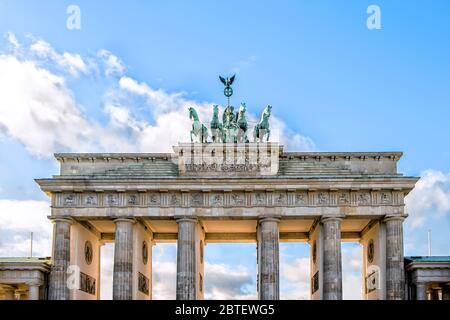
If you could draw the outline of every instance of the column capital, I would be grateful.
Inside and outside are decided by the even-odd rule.
[[[184,222],[189,222],[198,223],[198,220],[197,216],[176,216],[175,219],[177,223]]]
[[[341,221],[345,218],[345,215],[324,215],[320,217],[320,222],[324,223],[325,222],[336,221],[340,222]]]
[[[132,217],[117,217],[119,218],[114,218],[113,221],[114,223],[123,222],[128,222],[133,224],[136,223],[136,219]]]
[[[38,286],[38,287],[43,285],[45,283],[41,280],[37,279],[33,280],[31,280],[26,282],[26,285],[31,286]]]
[[[268,215],[264,216],[259,216],[258,219],[258,223],[267,222],[274,222],[279,223],[281,219],[281,216],[271,215]]]
[[[391,221],[402,221],[402,222],[409,216],[406,214],[387,214],[383,219],[384,222]]]
[[[68,216],[48,216],[48,219],[53,223],[62,222],[71,224],[75,223],[75,221],[72,217]]]

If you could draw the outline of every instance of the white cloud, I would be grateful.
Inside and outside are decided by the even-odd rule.
[[[75,101],[73,95],[65,85],[65,79],[37,66],[34,61],[21,61],[11,55],[0,55],[0,85],[3,93],[0,97],[0,130],[4,131],[7,135],[23,144],[31,153],[42,156],[47,156],[56,151],[71,150],[85,151],[106,150],[130,150],[131,147],[127,141],[110,130],[104,128],[88,119],[80,110]]]
[[[73,76],[77,77],[81,73],[86,74],[90,71],[88,66],[80,55],[71,53],[65,52],[61,54],[57,52],[50,44],[42,40],[37,40],[32,44],[30,48],[31,52],[35,53],[39,58],[44,59],[49,59],[54,62]]]
[[[122,76],[126,70],[126,69],[123,63],[120,58],[119,58],[107,50],[102,49],[98,51],[97,56],[102,59],[103,62],[105,66],[105,74],[106,76],[110,76],[115,75]]]
[[[141,150],[148,150],[156,146],[163,151],[170,151],[170,147],[181,141],[185,142],[188,141],[189,132],[191,128],[191,121],[188,119],[187,112],[188,107],[194,107],[198,111],[200,119],[206,126],[209,126],[209,122],[212,115],[212,107],[213,103],[201,102],[186,99],[183,92],[175,93],[169,93],[160,89],[156,90],[144,83],[140,83],[133,79],[128,77],[122,77],[119,82],[121,89],[126,92],[146,98],[150,110],[153,114],[155,121],[153,125],[141,123],[138,130],[136,132],[138,121],[130,116],[129,112],[121,110],[122,117],[120,122],[122,126],[129,126],[136,134],[142,136],[137,140],[141,142]],[[311,139],[295,133],[288,129],[285,123],[274,116],[271,117],[271,141],[277,141],[285,145],[287,150],[305,151],[314,150],[315,146]],[[248,117],[251,123],[257,122],[255,115],[249,114]],[[252,140],[252,136],[253,127],[248,131],[249,139]],[[109,107],[109,111],[114,110]],[[120,111],[115,109],[116,112]]]
[[[120,79],[119,84],[121,89],[123,90],[146,98],[148,103],[155,115],[176,110],[183,108],[187,110],[189,103],[193,104],[199,108],[199,103],[192,101],[186,101],[183,97],[183,93],[168,93],[161,89],[156,90],[152,88],[145,83],[140,83],[134,79],[125,76]]]
[[[28,201],[0,200],[0,256],[9,256],[20,257],[29,256],[30,252],[30,233],[33,232],[33,256],[51,256],[51,243],[52,225],[47,218],[50,214],[50,203],[46,201]]]
[[[298,258],[290,262],[284,261],[285,255],[281,256],[280,270],[280,274],[281,280],[286,286],[285,290],[281,290],[280,295],[281,299],[298,300],[308,300],[310,297],[310,258]]]
[[[220,264],[210,263],[205,261],[205,276],[204,280],[205,288],[205,299],[212,300],[231,300],[256,299],[256,293],[249,288],[256,288],[256,284],[254,283],[249,270],[243,266],[232,266],[225,264]],[[167,258],[160,256],[155,259],[153,265],[153,300],[162,300],[175,299],[176,295],[176,261],[167,261]]]
[[[174,300],[176,297],[176,262],[163,261],[159,260],[153,262],[153,300]]]
[[[422,173],[422,176],[411,193],[407,196],[405,200],[409,217],[407,221],[410,221],[412,229],[422,226],[427,218],[440,217],[450,214],[450,174],[447,174],[440,171],[431,170],[427,170]]]
[[[4,93],[0,98],[0,130],[21,143],[34,155],[47,156],[54,152],[66,151],[85,152],[171,152],[171,147],[181,141],[188,141],[191,122],[188,117],[187,107],[193,106],[198,110],[201,121],[208,126],[212,112],[212,103],[199,102],[185,98],[184,92],[169,93],[161,89],[154,89],[145,83],[126,76],[120,78],[117,89],[111,90],[105,96],[104,110],[110,121],[103,126],[84,115],[73,94],[67,86],[64,76],[56,74],[43,66],[40,59],[48,59],[72,74],[88,73],[92,66],[97,66],[97,61],[88,63],[78,54],[56,52],[50,44],[42,40],[33,40],[30,50],[34,55],[21,59],[13,53],[0,56],[0,84]],[[277,117],[271,117],[272,140],[285,144],[286,148],[302,151],[314,149],[314,145],[311,139],[292,132]],[[100,50],[98,55],[106,64],[106,73],[119,75],[125,71],[121,60],[108,51]],[[137,96],[145,98],[150,120],[138,120],[130,107]],[[12,33],[10,37],[14,43],[15,37]],[[256,119],[253,115],[249,114],[249,119]]]
[[[247,267],[239,265],[237,266],[232,266],[225,264],[215,264],[207,262],[205,264],[205,299],[214,300],[243,300],[256,299],[256,285],[254,282],[251,274]]]
[[[298,151],[312,151],[316,150],[315,144],[310,138],[294,132],[290,129],[287,126],[284,122],[275,116],[272,116],[270,120],[271,141],[277,141],[284,145],[285,150]]]
[[[280,255],[280,276],[283,287],[280,293],[281,299],[300,300],[306,300],[310,299],[310,284],[311,280],[310,267],[310,257],[301,257],[291,260],[289,255],[284,253]],[[362,251],[360,246],[348,246],[348,244],[344,244],[342,250],[342,270],[343,292],[343,299],[348,300],[357,300],[362,299]]]
[[[112,291],[113,277],[114,255],[114,243],[108,243],[101,247],[100,265],[101,263],[100,286],[100,300],[112,300]]]
[[[362,300],[362,285],[363,287],[362,278],[362,250],[361,246],[357,245],[357,246],[346,247],[347,244],[344,244],[342,251],[342,266],[343,288],[343,299],[348,300]]]
[[[21,47],[19,42],[17,38],[14,33],[10,32],[7,32],[6,34],[6,38],[10,47],[11,50],[12,48],[12,51],[17,52],[20,48]]]
[[[243,266],[232,266],[225,264],[217,264],[205,262],[205,299],[216,300],[222,299],[229,300],[256,299],[256,286],[249,270]],[[153,282],[152,295],[153,300],[172,300],[176,298],[176,262],[171,260],[169,256],[163,249],[165,245],[159,245],[157,251],[154,247],[153,252],[152,279]],[[101,280],[101,300],[108,300],[112,298],[112,284],[113,262],[114,244],[109,244],[102,247]]]

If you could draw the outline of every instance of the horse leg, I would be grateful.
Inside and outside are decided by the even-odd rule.
[[[208,135],[208,131],[206,127],[207,126],[202,125],[202,141],[203,143],[207,143]]]
[[[266,141],[268,142],[270,138],[270,130],[268,127],[267,132],[267,140]]]
[[[193,133],[193,129],[192,131],[191,129],[190,134],[191,143],[193,143],[193,139],[192,135]]]

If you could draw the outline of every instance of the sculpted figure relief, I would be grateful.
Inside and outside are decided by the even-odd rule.
[[[234,107],[229,105],[225,109],[223,115],[223,126],[224,130],[223,141],[229,143],[235,143],[238,129],[236,121],[237,120],[237,116],[235,116],[234,111]]]
[[[219,142],[223,142],[223,126],[221,122],[219,120],[219,109],[218,105],[214,105],[213,108],[213,116],[212,120],[210,124],[212,139],[212,143]]]

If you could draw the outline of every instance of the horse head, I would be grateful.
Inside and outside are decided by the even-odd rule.
[[[219,111],[219,106],[217,105],[213,105],[213,115],[214,117],[218,117]]]
[[[189,112],[189,118],[192,119],[197,120],[198,118],[198,116],[196,110],[192,107],[190,107],[188,108]]]
[[[269,118],[271,114],[272,107],[273,106],[269,105],[264,109],[263,114],[263,118]]]
[[[239,112],[240,115],[244,114],[246,111],[246,105],[245,103],[241,103],[240,107]]]

